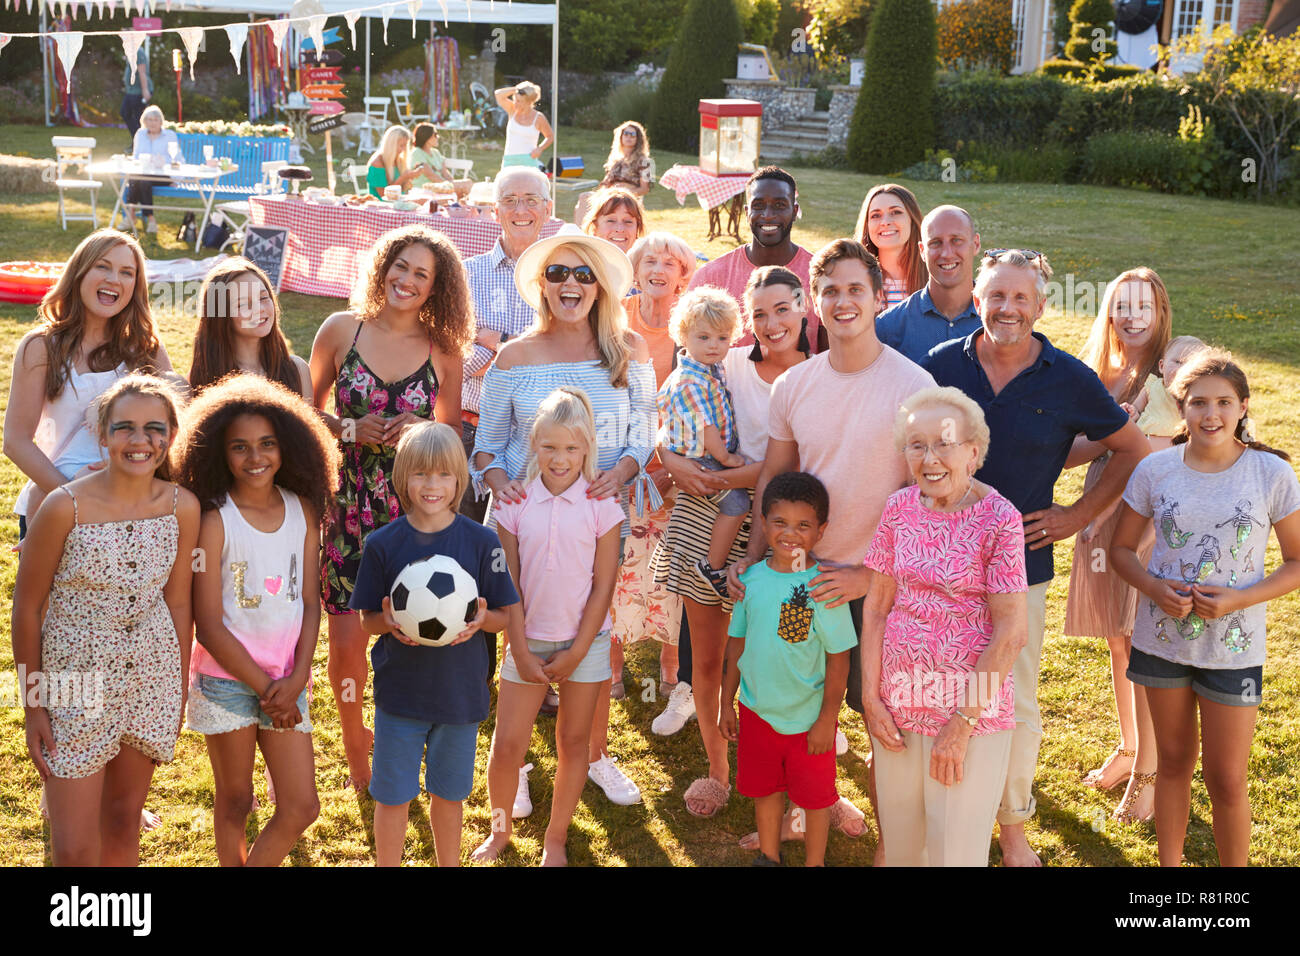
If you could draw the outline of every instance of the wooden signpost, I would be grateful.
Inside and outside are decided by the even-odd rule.
[[[342,55],[338,50],[317,50],[308,38],[303,40],[303,47],[306,53],[303,61],[309,65],[300,72],[300,91],[310,102],[309,115],[317,117],[308,124],[308,133],[324,132],[327,167],[327,184],[331,192],[335,191],[336,177],[333,163],[331,130],[342,125],[343,104],[335,101],[344,99],[344,85],[339,74]],[[326,45],[337,42],[341,39],[337,28],[329,28],[322,37]]]

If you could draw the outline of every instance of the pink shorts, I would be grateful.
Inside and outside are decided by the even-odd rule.
[[[793,735],[780,734],[758,715],[741,703],[739,709],[736,786],[739,793],[750,798],[760,798],[779,792],[786,792],[793,803],[806,810],[820,810],[831,806],[839,800],[835,784],[836,770],[836,757],[834,745],[822,754],[812,755],[808,753],[807,732]]]

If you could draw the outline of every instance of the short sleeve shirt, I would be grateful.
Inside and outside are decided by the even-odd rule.
[[[744,303],[744,290],[752,273],[756,267],[749,259],[744,245],[701,266],[694,275],[689,285],[690,290],[706,285],[720,288],[730,293],[740,306],[745,325],[745,334],[733,343],[738,346],[751,346],[754,340]],[[809,267],[813,257],[808,250],[799,246],[794,258],[784,266],[794,273],[802,282],[808,307],[806,314],[808,339],[813,352],[817,351],[820,322],[812,306],[812,291],[809,276]]]
[[[849,651],[859,642],[846,604],[832,609],[811,599],[808,583],[821,572],[816,565],[802,572],[783,573],[773,570],[764,560],[750,567],[741,577],[746,587],[745,598],[734,606],[728,635],[745,639],[745,648],[738,665],[741,678],[739,694],[741,702],[773,727],[778,733],[790,735],[807,732],[819,716],[823,701],[827,655]]]
[[[549,491],[539,476],[527,485],[525,496],[520,502],[499,504],[494,511],[498,526],[517,538],[527,640],[564,641],[575,639],[592,587],[597,540],[623,523],[624,515],[617,498],[587,498],[588,481],[581,477],[558,496]],[[600,630],[613,627],[607,613]]]
[[[718,429],[723,443],[729,448],[735,448],[735,421],[721,363],[709,367],[698,362],[683,351],[678,356],[678,367],[671,372],[656,396],[661,425],[657,441],[671,451],[689,458],[700,458],[707,454],[700,436],[702,429],[712,426]]]
[[[1123,428],[1130,420],[1091,369],[1078,359],[1053,347],[1044,335],[1034,332],[1042,347],[1039,357],[995,395],[976,353],[976,341],[984,333],[983,328],[960,340],[951,341],[934,349],[923,364],[939,385],[956,387],[982,406],[991,436],[987,459],[975,477],[996,489],[1023,514],[1048,508],[1053,503],[1053,490],[1076,436],[1082,433],[1091,441],[1101,441]],[[1053,546],[1026,552],[1026,568],[1030,587],[1053,578]]]
[[[1272,525],[1300,508],[1300,485],[1289,463],[1269,453],[1247,448],[1233,465],[1221,472],[1206,473],[1190,469],[1184,462],[1185,443],[1150,455],[1137,465],[1124,492],[1124,501],[1139,514],[1153,518],[1157,538],[1146,570],[1161,579],[1240,589],[1254,585],[1265,577],[1264,557]],[[1193,612],[1181,620],[1169,617],[1146,595],[1140,595],[1132,645],[1143,652],[1178,663],[1209,669],[1236,669],[1261,666],[1265,659],[1265,601],[1218,619],[1204,620]]]
[[[434,723],[463,724],[482,722],[489,714],[488,676],[490,672],[487,646],[482,631],[463,643],[445,647],[413,646],[400,642],[390,634],[380,636],[371,651],[376,705],[391,715]],[[485,599],[489,609],[500,609],[520,602],[495,533],[459,514],[446,529],[430,534],[416,530],[403,515],[367,536],[349,608],[356,611],[379,611],[398,574],[410,564],[439,553],[455,560],[477,581],[479,596]]]
[[[970,507],[954,513],[937,512],[920,504],[920,489],[915,484],[890,496],[865,562],[867,567],[895,579],[895,602],[887,618],[883,642],[880,693],[900,729],[936,737],[958,707],[973,704],[969,683],[979,658],[994,634],[987,595],[1026,591],[1023,527],[1020,513],[996,490]],[[1013,679],[1010,671],[973,730],[976,736],[1015,728]]]
[[[971,300],[966,310],[951,320],[936,308],[927,285],[909,296],[900,303],[884,310],[876,317],[876,334],[880,341],[894,348],[919,365],[932,349],[948,341],[966,336],[982,327],[981,319]]]

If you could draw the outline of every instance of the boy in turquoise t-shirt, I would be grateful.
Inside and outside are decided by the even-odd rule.
[[[741,575],[746,588],[744,599],[733,608],[723,678],[720,730],[726,739],[737,740],[737,790],[754,800],[760,851],[754,865],[778,865],[781,861],[779,837],[786,796],[805,813],[806,866],[823,866],[832,806],[837,802],[835,752],[838,710],[846,688],[850,650],[859,642],[846,604],[832,609],[813,601],[807,584],[820,573],[816,564],[807,567],[808,557],[825,532],[830,500],[824,485],[810,473],[788,472],[774,478],[765,489],[761,505],[764,531],[772,554]],[[733,703],[739,688],[740,716]]]

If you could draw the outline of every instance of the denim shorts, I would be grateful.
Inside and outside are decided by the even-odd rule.
[[[1132,648],[1126,676],[1134,683],[1153,688],[1175,688],[1190,687],[1200,697],[1226,706],[1257,707],[1261,702],[1263,666],[1235,669],[1209,669],[1169,661]]]
[[[191,685],[186,721],[188,729],[206,735],[217,735],[255,725],[264,730],[274,729],[272,718],[262,709],[259,696],[253,688],[237,680],[199,674]],[[296,703],[303,720],[291,730],[307,733],[312,731],[309,713],[309,691],[305,686]]]
[[[750,493],[748,489],[733,488],[719,492],[710,499],[718,506],[721,514],[732,517],[747,515],[751,509]],[[709,471],[720,471],[726,469],[712,456],[707,454],[692,461]]]
[[[419,772],[421,758],[425,761],[425,790],[432,795],[453,802],[464,801],[472,791],[478,724],[438,724],[389,714],[376,706],[370,794],[376,802],[390,806],[404,805],[420,795]]]
[[[598,683],[612,679],[612,668],[610,662],[610,631],[606,630],[597,634],[584,658],[566,680],[577,683]],[[544,660],[573,646],[574,640],[554,642],[526,640],[528,649]],[[508,642],[501,670],[501,678],[516,683],[531,683],[521,677],[516,667]]]

